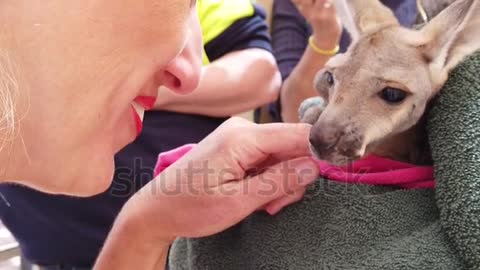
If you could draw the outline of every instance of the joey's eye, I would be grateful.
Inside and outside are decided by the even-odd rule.
[[[333,86],[334,84],[334,78],[332,73],[328,71],[327,70],[324,74],[324,78],[327,83],[329,86]]]
[[[389,103],[395,104],[401,102],[406,98],[407,94],[405,91],[399,89],[388,87],[386,87],[379,93],[380,97],[385,101]]]

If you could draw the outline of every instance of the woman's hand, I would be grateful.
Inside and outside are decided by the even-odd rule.
[[[313,29],[313,37],[316,45],[322,49],[329,50],[335,48],[339,41],[342,31],[341,23],[337,15],[336,10],[331,0],[292,0],[301,14],[302,14]]]
[[[310,159],[308,139],[310,124],[276,124],[258,125],[239,118],[232,118],[226,122],[183,157],[165,170],[157,177],[132,197],[121,211],[97,264],[97,269],[132,269],[128,266],[144,269],[163,267],[169,244],[177,237],[200,237],[214,234],[233,226],[258,209],[265,209],[272,214],[278,212],[281,208],[302,198],[307,185],[313,183],[318,176],[317,164]]]
[[[318,172],[315,163],[309,158],[308,137],[310,126],[302,124],[294,125],[279,124],[257,125],[242,119],[231,119],[224,124],[182,158],[164,171],[160,176],[142,189],[129,201],[125,209],[127,211],[142,222],[145,230],[149,230],[152,236],[173,240],[176,236],[191,237],[198,237],[210,235],[221,231],[237,223],[256,210],[264,207],[271,213],[276,213],[285,205],[301,199],[307,185],[317,178]]]

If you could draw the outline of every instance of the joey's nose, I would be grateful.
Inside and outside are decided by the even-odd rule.
[[[309,137],[310,144],[313,149],[320,158],[324,155],[332,151],[335,146],[337,141],[338,141],[336,137],[334,136],[329,136],[323,133],[318,133],[312,132]]]
[[[343,133],[334,128],[330,128],[326,127],[319,129],[314,127],[310,133],[309,141],[312,148],[318,156],[320,158],[334,151],[336,145]]]

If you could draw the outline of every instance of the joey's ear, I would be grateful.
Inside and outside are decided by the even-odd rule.
[[[424,38],[424,42],[421,45],[422,52],[429,63],[437,83],[442,84],[446,79],[449,72],[467,56],[480,48],[480,0],[457,0],[439,14],[420,31]]]
[[[357,40],[360,35],[378,27],[388,25],[399,25],[398,21],[391,10],[385,6],[378,0],[335,0],[337,11],[345,27],[350,34],[353,40]]]

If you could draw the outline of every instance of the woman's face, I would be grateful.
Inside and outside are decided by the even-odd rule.
[[[20,91],[17,103],[17,134],[0,154],[0,161],[5,172],[0,172],[1,180],[14,180],[47,192],[87,196],[103,191],[110,185],[114,168],[113,155],[134,140],[140,131],[143,111],[155,102],[158,87],[162,85],[180,93],[191,92],[198,84],[201,61],[201,35],[195,8],[195,0],[98,0],[78,1],[50,0],[44,1],[16,0],[0,3],[0,25],[5,25],[7,35],[0,39],[0,47],[7,46],[14,64]]]

